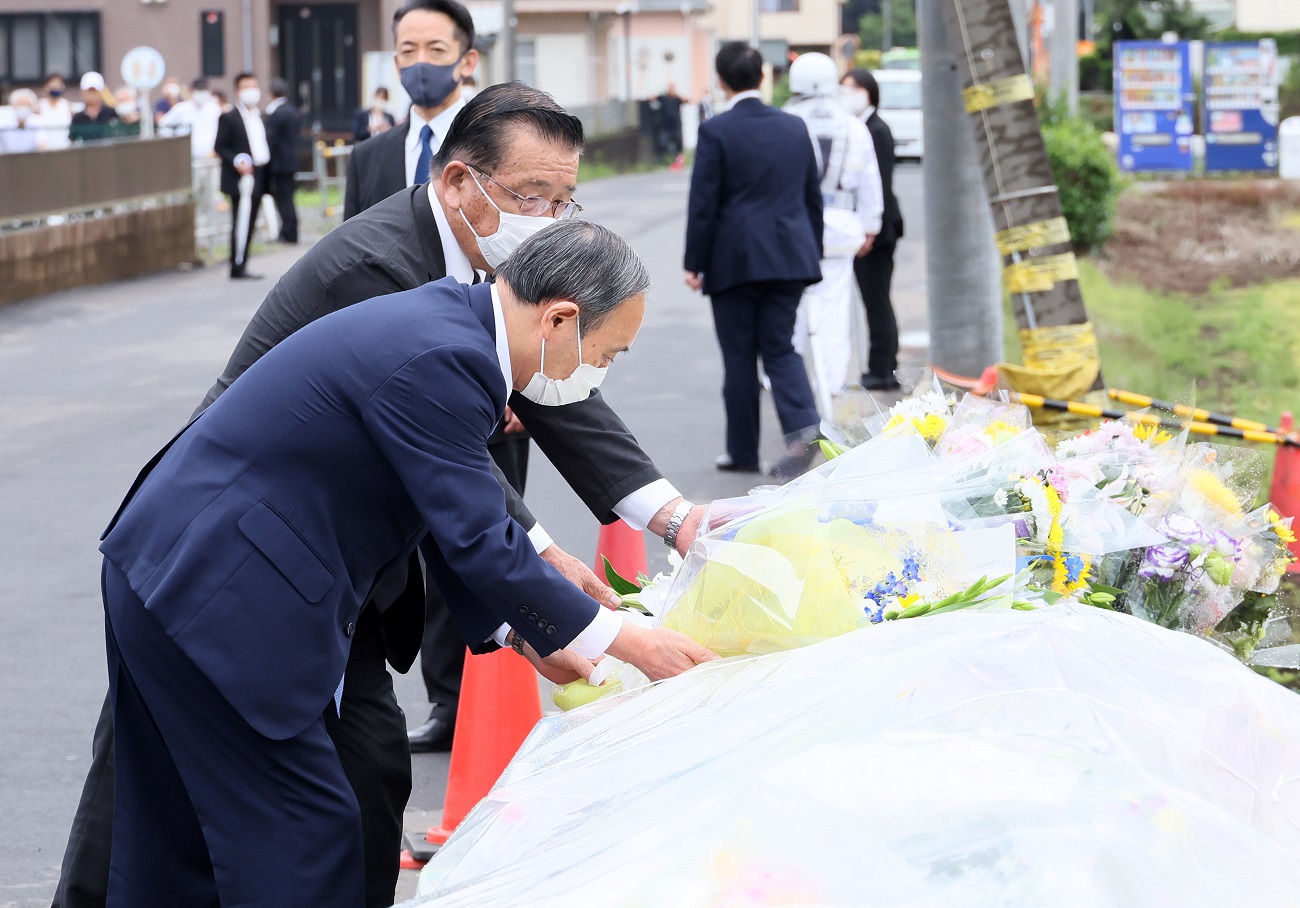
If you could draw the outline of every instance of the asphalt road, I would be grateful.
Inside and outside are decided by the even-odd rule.
[[[187,419],[221,369],[248,319],[278,275],[291,266],[300,252],[280,247],[251,261],[266,281],[229,282],[222,267],[162,274],[130,282],[72,291],[0,308],[0,717],[0,907],[49,905],[70,822],[89,761],[91,733],[107,686],[96,540],[138,469]],[[646,449],[683,494],[697,502],[745,493],[752,479],[716,473],[711,462],[722,449],[721,367],[706,300],[683,287],[680,266],[689,173],[658,172],[603,180],[584,186],[578,194],[590,217],[618,231],[643,255],[655,282],[644,328],[631,352],[612,369],[603,391]],[[907,236],[898,249],[895,295],[906,361],[920,362],[926,341],[922,205],[919,167],[901,166],[895,180],[907,222]],[[561,546],[587,560],[594,556],[598,525],[545,460],[535,454],[529,478],[528,502]],[[408,829],[423,829],[441,807],[446,779],[446,755],[417,755]],[[427,706],[418,671],[397,678],[398,695],[412,725],[422,720]],[[765,402],[765,451],[772,459],[781,444],[773,410]],[[652,571],[665,564],[658,542],[650,547]]]

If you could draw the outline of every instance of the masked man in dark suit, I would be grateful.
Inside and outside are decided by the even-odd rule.
[[[884,211],[880,233],[869,252],[855,259],[854,269],[866,313],[870,340],[867,371],[861,378],[862,386],[869,390],[897,390],[900,386],[895,374],[899,341],[897,323],[890,296],[896,245],[905,233],[900,206],[891,185],[895,162],[894,139],[889,126],[878,114],[879,88],[876,78],[866,69],[853,69],[844,78],[842,84],[849,89],[853,112],[863,119],[875,147],[884,197]]]
[[[475,70],[478,62],[473,21],[467,9],[455,0],[412,0],[394,13],[393,30],[396,52],[394,60],[403,86],[413,102],[406,122],[354,146],[348,167],[343,218],[348,219],[399,190],[428,181],[431,161],[464,103],[460,84]]]
[[[257,77],[249,73],[241,73],[234,78],[235,102],[232,109],[219,117],[214,151],[221,159],[221,190],[228,197],[232,222],[230,257],[230,273],[232,278],[261,278],[246,269],[252,234],[266,186],[266,169],[271,157],[264,124],[259,107],[261,95]]]
[[[301,115],[288,96],[290,88],[286,80],[277,77],[271,81],[272,100],[267,106],[265,121],[270,157],[268,168],[269,191],[274,200],[281,223],[279,239],[287,244],[296,244],[298,240],[298,220],[294,200],[298,162],[298,146],[301,129]]]
[[[700,126],[690,190],[685,256],[686,284],[710,296],[725,375],[723,393],[726,416],[726,452],[715,461],[719,470],[753,472],[759,471],[759,383],[757,367],[761,356],[787,445],[786,455],[768,471],[783,482],[799,474],[810,462],[820,421],[803,361],[793,346],[794,323],[804,287],[819,281],[823,230],[820,179],[811,137],[804,121],[763,104],[758,91],[763,76],[760,52],[739,41],[722,46],[715,61],[719,80],[733,106]]]
[[[553,200],[564,214],[574,189],[583,128],[546,94],[515,82],[486,89],[468,105],[440,150],[437,181],[406,189],[330,232],[283,276],[257,311],[222,374],[199,408],[199,413],[275,345],[318,318],[370,298],[415,288],[448,275],[469,284],[476,269],[492,270],[476,232],[496,257],[519,238],[501,229],[511,204],[510,186]],[[352,637],[341,711],[325,710],[325,723],[361,809],[368,908],[391,905],[397,878],[403,813],[412,783],[406,728],[384,660],[403,673],[413,664],[424,626],[425,586],[417,558],[378,577]],[[704,508],[685,502],[642,451],[598,391],[582,402],[561,407],[541,406],[516,393],[509,400],[542,449],[599,520],[610,522],[618,517],[672,539],[680,552],[692,541]],[[113,797],[112,726],[107,703],[96,730],[93,758],[65,853],[54,908],[101,908],[105,903]],[[519,498],[506,488],[511,513],[543,557],[597,600],[608,603],[612,594],[583,563],[556,547]],[[473,162],[506,184],[500,188],[474,173],[466,162]],[[543,227],[551,218],[530,218]],[[681,530],[669,535],[674,518]]]
[[[677,631],[641,628],[593,601],[538,555],[522,527],[510,517],[487,451],[487,440],[515,391],[543,406],[588,397],[618,354],[628,349],[641,325],[649,274],[630,248],[605,227],[571,219],[533,237],[498,272],[498,283],[469,287],[449,279],[361,303],[313,322],[269,351],[147,465],[102,538],[106,634],[117,758],[110,906],[226,904],[265,908],[304,904],[358,908],[365,903],[361,821],[357,803],[325,727],[324,712],[349,708],[343,675],[362,608],[376,581],[420,546],[466,643],[480,653],[510,643],[549,679],[562,683],[590,673],[591,661],[606,652],[635,665],[653,679],[670,677],[715,656]]]
[[[409,120],[400,127],[354,147],[349,164],[344,218],[354,217],[403,188],[427,182],[431,165],[457,114],[464,108],[460,80],[476,60],[473,16],[457,0],[414,0],[396,11],[393,22],[395,64],[409,93],[416,99]],[[459,700],[465,649],[451,623],[438,590],[430,584],[426,606],[426,631],[420,654],[420,665],[430,707],[427,718],[408,734],[412,752],[446,751],[451,747]],[[530,446],[528,433],[509,407],[504,421],[490,441],[492,457],[515,492],[524,495]],[[539,222],[517,217],[515,222],[527,227]]]

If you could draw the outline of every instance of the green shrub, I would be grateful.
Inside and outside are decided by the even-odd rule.
[[[1059,191],[1060,201],[1076,251],[1085,252],[1104,243],[1111,234],[1115,203],[1120,187],[1120,177],[1114,160],[1102,141],[1099,132],[1084,120],[1076,117],[1049,116],[1044,118],[1042,130],[1050,165]]]

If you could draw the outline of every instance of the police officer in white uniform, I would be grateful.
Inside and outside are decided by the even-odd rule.
[[[784,109],[806,120],[817,155],[824,206],[822,281],[806,288],[795,327],[795,348],[812,362],[821,413],[831,415],[833,396],[847,384],[852,357],[851,326],[854,258],[868,253],[881,227],[884,197],[873,143],[863,123],[847,111],[841,100],[840,74],[833,60],[821,53],[806,53],[794,60],[789,72],[789,86],[795,97]]]

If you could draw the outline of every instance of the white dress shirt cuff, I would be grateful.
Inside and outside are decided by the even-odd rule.
[[[604,654],[622,629],[623,617],[617,612],[600,606],[595,617],[585,630],[578,635],[567,647],[590,660]],[[492,634],[492,639],[504,649],[507,645],[507,637],[511,628],[509,624],[503,624]]]
[[[500,647],[505,648],[507,645],[507,636],[510,630],[510,624],[503,624],[493,633],[492,638]]]
[[[622,629],[623,619],[619,612],[603,607],[598,607],[596,615],[590,624],[566,647],[591,660],[604,654]]]
[[[635,530],[645,530],[653,517],[666,505],[682,495],[667,479],[659,479],[633,492],[618,502],[613,509],[616,514]]]
[[[538,554],[542,553],[554,543],[552,538],[540,523],[536,523],[527,533],[529,539]]]

